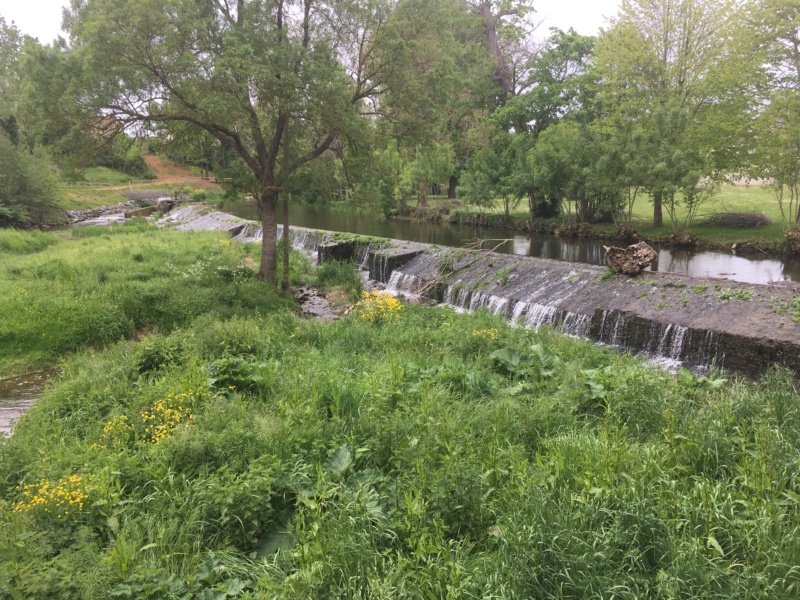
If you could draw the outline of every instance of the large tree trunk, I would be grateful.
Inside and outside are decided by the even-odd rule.
[[[500,104],[505,104],[507,97],[514,94],[514,88],[511,73],[506,59],[500,47],[497,31],[497,18],[492,12],[493,4],[489,1],[484,1],[479,6],[475,7],[484,21],[485,31],[489,53],[497,62],[494,78],[495,83],[501,88]]]
[[[459,179],[454,175],[450,175],[448,182],[448,199],[456,199],[456,189],[459,184]]]
[[[420,182],[418,189],[418,202],[417,207],[428,207],[427,196],[427,184],[424,182]]]
[[[660,191],[653,193],[653,203],[654,207],[653,222],[653,227],[663,227],[663,218],[662,207],[663,193]]]
[[[278,192],[269,190],[262,193],[259,199],[259,205],[261,218],[262,232],[262,242],[261,263],[258,275],[258,279],[269,282],[276,283],[277,245],[277,217],[276,213],[278,197]]]

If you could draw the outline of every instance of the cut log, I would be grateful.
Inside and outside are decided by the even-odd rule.
[[[656,251],[643,241],[636,244],[631,245],[626,248],[612,247],[604,246],[606,264],[613,270],[618,273],[622,273],[630,275],[638,274],[646,267],[658,257]]]

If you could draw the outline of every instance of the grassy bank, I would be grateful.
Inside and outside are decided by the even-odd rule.
[[[759,185],[722,186],[719,194],[702,207],[690,230],[705,246],[727,250],[734,242],[753,241],[763,250],[771,253],[783,251],[784,234],[779,206],[771,190]],[[441,208],[447,208],[448,214],[443,219],[472,224],[479,215],[483,215],[489,226],[502,227],[502,212],[500,207],[480,209],[474,206],[452,207],[448,205],[448,199],[441,197],[430,197],[431,217],[436,219],[443,218],[435,214]],[[652,202],[647,194],[640,194],[634,207],[630,224],[643,238],[655,241],[667,241],[673,232],[668,214],[664,211],[664,226],[660,228],[652,227]],[[753,229],[736,229],[702,224],[705,218],[716,213],[744,213],[748,212],[764,214],[773,220],[773,224]],[[511,213],[512,229],[525,230],[530,217],[521,203],[517,210]],[[592,227],[599,236],[610,235],[617,229],[615,224],[596,224]],[[561,225],[564,221],[563,216],[538,221],[535,225],[546,229]],[[685,217],[685,209],[681,206],[677,213],[680,224]]]
[[[466,315],[447,310],[406,307],[377,297],[330,325],[302,320],[275,304],[246,318],[224,295],[204,297],[204,312],[185,327],[170,319],[171,335],[155,334],[77,355],[63,365],[63,373],[0,449],[0,595],[23,598],[555,598],[580,597],[657,598],[795,598],[800,574],[800,402],[791,375],[775,370],[761,383],[699,379],[684,371],[676,379],[637,360],[550,332],[513,328],[485,312]],[[169,301],[192,302],[185,294],[229,294],[236,285],[210,267],[193,267],[194,251],[239,265],[243,253],[212,236],[189,236],[169,262],[183,266],[164,277],[175,287],[198,277],[206,285],[184,288]],[[37,239],[35,254],[16,253],[19,262],[84,241]],[[169,252],[169,232],[146,232],[157,256]],[[119,245],[141,234],[118,231],[87,240]],[[346,269],[336,266],[323,275],[330,283],[348,280]],[[139,267],[131,246],[126,279]],[[86,269],[97,268],[104,258],[87,255]]]
[[[232,244],[224,235],[212,233],[181,233],[159,229],[139,219],[121,226],[73,229],[57,233],[25,232],[0,229],[0,376],[50,365],[66,354],[89,347],[96,348],[152,330],[167,332],[186,325],[199,316],[212,315],[223,318],[250,315],[292,304],[255,280],[256,263],[253,257],[259,249]],[[297,269],[310,269],[309,261],[297,258]]]

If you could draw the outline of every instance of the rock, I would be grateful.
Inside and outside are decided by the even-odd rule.
[[[682,246],[689,247],[698,245],[698,239],[694,235],[687,232],[684,232],[675,234],[670,237],[670,243],[675,246]]]
[[[613,270],[618,273],[622,273],[632,275],[640,272],[653,261],[657,259],[657,255],[656,251],[643,241],[636,244],[628,246],[627,248],[611,247],[604,246],[606,263]]]

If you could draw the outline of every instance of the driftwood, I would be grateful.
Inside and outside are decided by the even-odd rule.
[[[642,241],[636,244],[631,245],[626,248],[612,247],[604,246],[606,263],[613,270],[618,273],[622,273],[632,275],[640,272],[653,261],[657,259],[657,253],[645,242]]]

